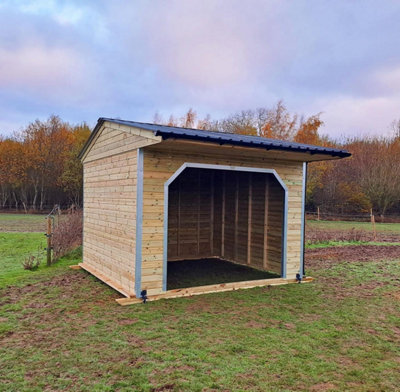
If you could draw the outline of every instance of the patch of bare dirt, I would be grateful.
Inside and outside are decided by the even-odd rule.
[[[341,263],[364,262],[400,259],[400,246],[384,246],[367,245],[363,246],[352,246],[334,247],[319,249],[310,249],[306,250],[306,267],[317,270],[323,269],[327,269],[336,264]],[[323,296],[340,301],[349,297],[366,298],[374,298],[377,294],[376,289],[383,287],[388,283],[377,280],[372,280],[358,284],[350,285],[345,283],[345,280],[338,276],[334,278],[326,276],[322,273],[317,279],[324,286]],[[385,266],[376,265],[377,273],[382,277],[385,273]]]
[[[246,327],[249,328],[262,329],[267,328],[267,325],[263,323],[260,323],[256,321],[248,321],[250,322],[246,323]]]
[[[375,261],[394,259],[400,258],[400,246],[356,245],[358,246],[350,246],[334,247],[315,249],[306,249],[306,266],[312,268],[326,268],[333,264],[341,262]]]
[[[324,242],[331,241],[355,241],[370,242],[374,241],[383,242],[400,242],[400,234],[393,232],[379,232],[379,231],[375,234],[371,231],[359,229],[354,228],[346,230],[323,229],[312,227],[307,227],[306,234],[306,241],[312,243]]]
[[[209,312],[210,310],[210,305],[209,301],[205,300],[202,298],[196,298],[193,302],[186,307],[186,310],[192,312]]]
[[[335,300],[341,300],[345,299],[349,297],[366,298],[372,298],[377,295],[375,291],[378,288],[383,287],[387,284],[385,282],[377,281],[371,281],[357,285],[349,286],[345,285],[338,279],[329,279],[321,276],[318,280],[324,285],[324,291],[322,295],[327,298],[335,298]]]
[[[63,273],[55,275],[48,279],[38,281],[34,283],[30,283],[22,287],[13,286],[2,290],[0,290],[2,300],[0,300],[0,306],[7,304],[11,304],[18,303],[23,298],[28,298],[32,301],[26,305],[26,307],[33,308],[44,308],[52,306],[51,299],[47,300],[43,298],[55,288],[60,289],[59,299],[64,299],[68,302],[71,298],[79,296],[79,287],[87,287],[89,284],[93,289],[92,294],[94,298],[93,302],[90,305],[102,304],[106,301],[95,298],[96,293],[100,294],[105,292],[104,291],[105,284],[91,284],[92,282],[89,274],[81,271],[78,273],[71,270]]]
[[[309,390],[312,391],[320,392],[323,391],[328,391],[332,390],[336,388],[334,384],[329,382],[325,382],[327,383],[319,383],[312,386]]]
[[[138,319],[122,319],[117,321],[119,325],[128,326],[128,325],[132,325],[138,322]]]
[[[392,292],[388,292],[384,294],[387,296],[388,296],[392,297],[400,302],[400,289],[399,291]]]

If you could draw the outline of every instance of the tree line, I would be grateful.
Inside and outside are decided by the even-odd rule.
[[[240,111],[220,120],[212,120],[210,116],[199,118],[195,111],[191,109],[181,117],[170,116],[165,121],[157,112],[154,117],[154,122],[160,124],[243,134],[336,148],[345,149],[352,153],[351,158],[335,161],[312,162],[308,165],[306,210],[315,210],[319,206],[326,212],[337,214],[368,213],[372,209],[374,213],[383,216],[388,213],[400,214],[400,119],[392,122],[392,136],[384,137],[372,137],[364,136],[352,137],[339,141],[320,134],[320,130],[323,123],[320,113],[307,117],[291,114],[281,100],[274,107]]]
[[[77,155],[90,135],[90,128],[84,123],[77,125],[72,125],[53,115],[46,121],[34,121],[21,131],[16,133],[11,137],[6,138],[0,136],[0,207],[4,209],[22,209],[26,212],[31,211],[42,211],[58,204],[64,207],[74,204],[80,206],[82,201],[82,165]]]
[[[241,111],[221,119],[214,120],[208,115],[201,119],[194,110],[190,108],[181,118],[171,114],[166,120],[156,112],[153,122],[159,124],[259,136],[350,150],[353,156],[344,160],[309,163],[308,167],[307,188],[307,209],[312,210],[322,206],[324,211],[334,213],[352,213],[369,212],[372,208],[375,214],[400,213],[400,121],[393,122],[393,135],[389,137],[354,137],[339,141],[320,134],[320,129],[323,124],[320,113],[307,117],[290,113],[281,100],[271,108],[262,108]],[[61,120],[58,116],[51,116],[45,121],[34,121],[21,131],[8,138],[0,137],[0,209],[22,209],[26,211],[40,211],[58,204],[64,207],[72,205],[80,206],[82,202],[82,165],[77,155],[90,135],[90,130],[86,123],[74,125]]]

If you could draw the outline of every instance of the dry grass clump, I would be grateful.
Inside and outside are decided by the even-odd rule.
[[[36,270],[39,266],[41,262],[41,258],[40,251],[39,248],[36,256],[30,253],[29,255],[25,257],[21,264],[25,270]]]
[[[81,210],[77,210],[67,214],[58,224],[54,229],[52,238],[53,254],[53,261],[57,261],[56,260],[77,247],[82,245],[82,227],[83,215]]]

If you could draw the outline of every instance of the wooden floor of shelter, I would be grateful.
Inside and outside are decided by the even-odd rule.
[[[234,263],[216,258],[207,258],[209,259],[186,260],[168,262],[167,277],[167,290],[171,290],[185,288],[225,283],[268,279],[279,278],[280,276],[270,272],[258,270],[247,266]]]

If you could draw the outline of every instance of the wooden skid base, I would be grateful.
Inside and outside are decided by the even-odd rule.
[[[150,296],[148,297],[147,301],[155,301],[161,299],[169,299],[183,297],[188,297],[196,295],[206,294],[243,289],[267,286],[272,286],[296,283],[296,279],[273,278],[275,279],[266,279],[249,281],[228,283],[213,285],[202,286],[180,289],[170,290],[158,295]],[[144,302],[138,298],[120,298],[115,300],[122,306],[140,303]],[[306,277],[301,281],[305,283],[313,281],[313,277]]]
[[[84,263],[80,263],[78,266],[90,273],[108,285],[122,294],[129,298],[130,294],[121,287],[120,285],[113,281],[108,278],[98,271],[92,267]]]
[[[82,269],[81,268],[81,266],[79,265],[72,265],[68,267],[71,269],[76,270]]]

